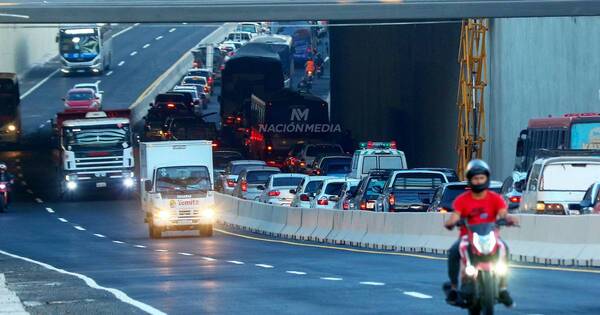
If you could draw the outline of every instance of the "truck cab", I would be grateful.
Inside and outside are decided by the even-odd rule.
[[[371,170],[395,170],[408,169],[404,152],[397,149],[395,141],[387,142],[378,142],[368,141],[359,144],[359,149],[355,151],[352,160],[351,171],[348,177],[359,179],[365,178]]]
[[[140,193],[141,203],[145,220],[148,224],[150,238],[160,238],[165,231],[191,230],[199,230],[201,236],[211,236],[213,232],[213,225],[215,213],[214,204],[212,142],[204,140],[191,141],[141,142],[140,147],[140,179],[143,184]]]

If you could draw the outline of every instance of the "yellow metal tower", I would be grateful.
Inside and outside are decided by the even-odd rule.
[[[482,157],[484,143],[486,134],[484,96],[484,90],[487,84],[486,43],[486,36],[488,29],[488,19],[465,19],[462,25],[459,53],[460,77],[457,103],[459,112],[458,121],[457,149],[458,155],[458,161],[457,172],[462,179],[467,163],[472,159]]]

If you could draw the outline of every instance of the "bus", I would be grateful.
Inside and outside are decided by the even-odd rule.
[[[307,60],[312,57],[312,47],[314,46],[312,32],[307,22],[301,21],[296,22],[282,22],[273,26],[276,34],[287,35],[292,37],[293,41],[293,54],[296,67],[303,67]]]
[[[87,73],[100,74],[105,70],[110,68],[112,60],[112,44],[113,38],[112,28],[106,24],[91,24],[89,25],[63,25],[59,26],[59,31],[56,40],[58,44],[61,66],[60,71],[65,75],[80,73]]]
[[[600,113],[580,113],[578,114],[566,114],[560,117],[537,118],[529,120],[527,129],[522,130],[517,141],[515,171],[520,172],[527,172],[535,160],[537,152],[542,149],[575,150],[600,150]]]
[[[20,103],[20,99],[19,82],[15,73],[0,73],[0,142],[5,143],[18,143],[19,141],[21,130],[20,112],[18,107]]]

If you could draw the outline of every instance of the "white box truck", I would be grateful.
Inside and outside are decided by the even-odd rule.
[[[214,210],[212,141],[199,140],[197,141],[173,141],[140,143],[140,178],[142,182],[140,195],[142,209],[149,228],[149,234],[151,238],[160,238],[163,231],[184,230],[199,230],[201,236],[211,236],[213,232]]]

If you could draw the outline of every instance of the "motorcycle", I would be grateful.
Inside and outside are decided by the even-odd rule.
[[[12,183],[5,181],[1,181],[0,184],[0,212],[5,212],[7,208],[9,199],[9,192],[10,184]]]
[[[318,65],[316,68],[315,74],[318,79],[322,78],[323,70],[322,71],[322,66]]]
[[[508,272],[506,247],[499,240],[499,226],[512,226],[506,220],[502,219],[494,223],[486,223],[474,225],[470,225],[462,220],[457,225],[464,225],[468,232],[466,238],[467,242],[462,241],[459,249],[461,262],[461,281],[456,304],[451,305],[468,309],[470,315],[494,315],[494,305],[498,302],[498,298],[501,278],[506,276]],[[445,283],[443,289],[447,297],[451,289],[450,283]]]

